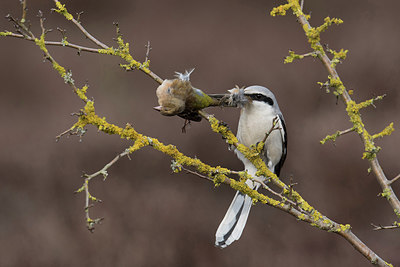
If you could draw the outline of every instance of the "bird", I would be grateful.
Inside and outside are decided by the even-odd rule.
[[[254,85],[243,89],[235,89],[229,90],[234,96],[237,106],[241,108],[238,126],[237,135],[238,141],[248,147],[255,145],[264,140],[268,132],[276,125],[276,130],[272,130],[265,141],[264,148],[260,156],[270,170],[278,176],[285,161],[287,152],[287,138],[285,122],[274,94],[267,88],[262,86]],[[217,247],[224,248],[240,238],[244,229],[252,204],[252,199],[247,195],[239,191],[237,191],[226,213],[215,234],[216,239],[215,244]],[[266,181],[266,177],[256,177],[257,170],[249,160],[241,153],[236,148],[235,152],[237,156],[243,163],[244,167],[248,174],[262,181]],[[246,183],[251,189],[258,190],[261,184],[253,180],[247,179]]]
[[[199,122],[202,118],[198,111],[210,106],[217,106],[221,104],[219,99],[218,99],[206,94],[199,89],[193,87],[190,81],[190,76],[194,69],[183,73],[176,72],[176,78],[171,80],[167,79],[163,81],[161,85],[157,88],[156,93],[158,100],[159,106],[153,108],[165,116],[173,116],[178,115],[186,120]]]

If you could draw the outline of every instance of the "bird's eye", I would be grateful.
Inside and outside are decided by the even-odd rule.
[[[274,103],[274,101],[269,97],[262,94],[250,94],[251,99],[256,100],[254,101],[259,101],[264,102],[272,106]]]

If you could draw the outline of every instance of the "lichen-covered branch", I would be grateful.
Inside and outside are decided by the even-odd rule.
[[[352,128],[342,131],[338,131],[331,135],[327,135],[324,139],[320,141],[321,144],[325,144],[326,142],[330,140],[331,141],[335,142],[338,137],[343,135],[354,131],[354,128]]]
[[[320,34],[333,24],[340,24],[344,22],[340,19],[326,17],[323,24],[318,27],[312,27],[309,22],[310,15],[304,14],[299,0],[287,0],[287,4],[282,5],[275,8],[271,11],[271,16],[281,15],[285,15],[290,8],[301,25],[313,51],[321,61],[329,73],[328,79],[329,81],[321,85],[329,85],[333,90],[334,95],[341,98],[346,106],[346,110],[350,121],[353,125],[350,131],[355,131],[361,138],[364,144],[364,149],[363,158],[368,159],[372,169],[383,191],[382,196],[386,197],[393,209],[397,217],[400,218],[400,202],[393,190],[391,186],[391,181],[387,179],[378,161],[377,154],[381,148],[375,145],[374,139],[388,135],[394,130],[392,123],[379,133],[375,134],[370,134],[367,130],[361,118],[360,110],[373,104],[374,101],[383,97],[371,99],[357,104],[352,98],[340,78],[336,70],[336,66],[341,60],[345,59],[348,51],[342,49],[338,52],[330,49],[327,51],[332,54],[334,58],[330,59],[320,41]],[[371,256],[371,252],[361,246],[354,244],[356,249],[358,250],[373,263],[383,267],[390,265],[379,258]],[[291,62],[296,58],[301,59],[302,57],[295,54],[292,50],[285,62]],[[327,137],[322,141],[333,140],[344,133],[339,131],[335,134]]]
[[[383,96],[370,99],[360,103],[356,103],[352,98],[340,78],[336,68],[337,63],[346,57],[348,51],[342,49],[338,52],[328,48],[328,52],[332,54],[334,58],[330,59],[320,41],[320,34],[327,29],[327,27],[333,24],[340,24],[344,21],[337,19],[325,18],[324,23],[318,27],[312,27],[308,20],[310,16],[303,13],[298,0],[287,0],[288,3],[275,8],[271,12],[271,16],[281,15],[285,15],[288,9],[291,9],[302,26],[308,41],[313,51],[321,61],[329,73],[328,80],[327,85],[334,89],[334,95],[341,98],[345,104],[347,113],[350,121],[353,125],[352,130],[359,134],[364,144],[364,149],[363,158],[369,160],[372,169],[374,173],[397,217],[400,218],[400,202],[392,188],[390,180],[388,180],[381,167],[378,160],[377,155],[381,148],[374,143],[375,139],[391,134],[395,130],[392,123],[379,133],[375,134],[370,134],[366,128],[361,117],[360,110],[369,106],[373,105],[375,100],[381,100]],[[294,52],[290,52],[290,56]],[[336,137],[332,136],[329,139]]]

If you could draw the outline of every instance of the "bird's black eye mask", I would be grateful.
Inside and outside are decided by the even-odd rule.
[[[255,94],[246,94],[244,95],[249,97],[254,101],[259,101],[264,102],[272,106],[273,106],[274,102],[273,99],[262,94],[257,93]]]

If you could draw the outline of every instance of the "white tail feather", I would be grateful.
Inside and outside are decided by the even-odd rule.
[[[237,191],[235,196],[216,232],[216,238],[215,245],[219,247],[224,248],[240,238],[247,221],[248,216],[252,205],[252,200],[249,196]],[[259,183],[254,184],[250,179],[246,183],[252,188],[257,190],[260,185]]]

